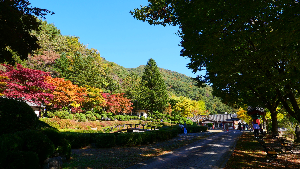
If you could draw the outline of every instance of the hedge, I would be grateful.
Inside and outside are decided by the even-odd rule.
[[[178,126],[173,126],[169,127],[165,126],[158,130],[142,132],[138,133],[89,133],[67,132],[61,132],[65,137],[71,144],[72,148],[80,148],[91,145],[95,145],[98,148],[108,148],[116,146],[135,146],[149,144],[156,142],[163,141],[171,139],[175,137],[182,132],[181,128]],[[187,129],[189,133],[199,132],[203,132],[207,131],[207,127],[203,126],[195,126],[187,125]]]

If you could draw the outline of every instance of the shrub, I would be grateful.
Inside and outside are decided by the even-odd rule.
[[[12,133],[10,134],[4,134],[0,136],[0,162],[1,164],[1,159],[3,159],[5,154],[9,153],[7,152],[17,151],[21,150],[24,141],[23,140],[20,136],[21,135],[12,134]]]
[[[87,146],[90,145],[91,141],[91,134],[87,133],[71,132],[62,132],[62,133],[67,140],[68,140],[71,145],[72,148],[82,148]]]
[[[39,160],[37,153],[30,151],[12,151],[5,154],[5,155],[0,162],[0,164],[1,168],[10,169],[28,168],[33,169],[40,169]]]
[[[89,119],[92,121],[96,121],[96,116],[93,116]]]
[[[95,113],[91,111],[87,111],[85,114],[87,119],[91,121],[96,121],[96,113]]]
[[[97,147],[100,148],[110,148],[115,146],[116,144],[116,138],[115,134],[111,133],[107,134],[96,134],[95,137],[95,142]]]
[[[142,138],[140,133],[122,133],[117,135],[117,145],[124,146],[133,146],[140,145],[142,142]]]
[[[187,125],[187,132],[190,133],[204,132],[207,131],[207,127],[205,126],[201,126]]]
[[[214,125],[212,123],[208,123],[207,125],[208,127],[212,127]]]
[[[19,101],[11,99],[4,98],[0,98],[0,135],[6,133],[11,133],[28,129],[34,129],[36,125],[38,119],[32,108],[27,104],[24,102]]]
[[[54,112],[48,111],[47,111],[46,115],[47,113],[47,117],[51,118],[55,117],[55,116]]]
[[[71,146],[70,144],[58,130],[54,128],[45,128],[41,130],[53,143],[55,147],[55,150],[54,154],[56,154],[60,156],[64,156],[68,159],[70,158],[71,152]]]
[[[53,155],[54,150],[54,146],[51,140],[44,134],[40,131],[36,130],[23,130],[25,131],[20,131],[15,133],[7,134],[2,135],[0,138],[0,155],[1,159],[6,158],[6,154],[8,154],[11,152],[21,151],[22,152],[33,152],[37,154],[38,156],[39,163],[42,164],[46,159],[52,155]]]
[[[40,163],[42,163],[49,157],[54,154],[54,145],[50,139],[44,134],[40,131],[36,130],[26,130],[15,134],[20,135],[21,138],[23,138],[23,148],[22,150],[26,151],[30,151],[34,152],[38,155]]]
[[[101,120],[101,115],[97,113],[95,115],[97,120]]]
[[[60,127],[59,122],[58,124],[56,120],[57,120],[59,119],[49,118],[41,118],[38,120],[47,124],[52,127],[59,129]]]
[[[72,114],[68,114],[70,115],[66,116],[66,120],[67,119],[73,120],[74,119],[74,115]]]

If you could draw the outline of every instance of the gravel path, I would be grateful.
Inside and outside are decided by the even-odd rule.
[[[160,156],[159,156],[147,161],[139,163],[138,164],[128,168],[129,169],[198,169],[202,168],[206,169],[207,168],[211,169],[212,168],[224,168],[226,164],[234,149],[236,142],[238,138],[242,133],[242,132],[235,130],[227,132],[222,132],[215,134],[184,147],[178,149],[170,153]]]

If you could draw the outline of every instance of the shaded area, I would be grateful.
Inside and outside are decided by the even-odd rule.
[[[134,165],[142,161],[145,161],[157,156],[165,154],[171,152],[171,151],[180,147],[185,146],[199,140],[203,139],[212,135],[215,133],[206,132],[201,133],[188,133],[187,135],[181,134],[177,137],[173,139],[166,141],[148,145],[135,147],[121,147],[105,148],[97,149],[88,147],[81,149],[72,149],[72,156],[70,162],[64,163],[63,168],[75,168],[79,169],[88,168],[104,168],[102,169],[111,168],[126,168]]]
[[[231,131],[229,132],[222,132],[215,135],[202,140],[200,140],[189,145],[176,150],[174,152],[161,156],[157,157],[145,162],[142,162],[137,165],[131,167],[128,169],[136,169],[141,168],[145,169],[149,168],[153,169],[157,168],[172,168],[176,169],[181,168],[207,168],[220,167],[224,167],[231,153],[234,149],[235,143],[237,139],[241,132],[237,131]]]
[[[225,168],[227,169],[236,168],[291,168],[299,168],[300,164],[300,155],[298,154],[284,154],[278,155],[276,159],[271,161],[269,156],[268,158],[266,151],[254,137],[253,133],[251,133],[245,132],[240,138],[237,143],[236,147]]]

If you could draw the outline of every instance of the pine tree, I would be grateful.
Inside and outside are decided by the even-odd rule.
[[[146,110],[149,110],[151,115],[155,111],[163,112],[165,110],[167,103],[168,99],[167,92],[164,80],[163,80],[158,68],[154,59],[151,58],[147,63],[146,67],[145,65],[145,70],[142,76],[141,87],[141,92],[140,96],[139,103],[140,108],[142,108]]]

